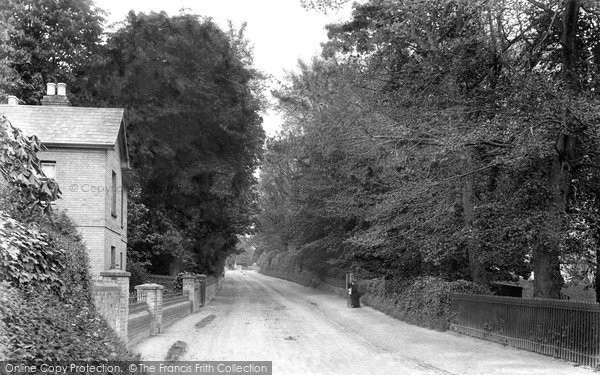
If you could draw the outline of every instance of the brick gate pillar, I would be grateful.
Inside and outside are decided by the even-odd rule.
[[[163,286],[158,284],[144,284],[135,286],[137,293],[137,301],[145,301],[152,316],[152,323],[150,331],[150,335],[154,335],[163,332],[162,318],[163,302]]]
[[[200,304],[200,284],[194,275],[183,275],[183,291],[188,293],[188,297],[192,305],[192,313],[197,312],[199,308]]]
[[[110,271],[101,272],[100,277],[102,281],[109,282],[118,286],[120,290],[119,295],[119,310],[115,330],[120,337],[126,342],[128,337],[128,326],[129,304],[129,281],[131,274],[128,272],[121,270],[108,270]]]

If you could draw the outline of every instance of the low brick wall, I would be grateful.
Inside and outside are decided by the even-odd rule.
[[[223,278],[221,277],[218,278],[210,277],[207,279],[206,296],[206,303],[210,302],[210,301],[217,293],[221,288],[222,286]]]
[[[163,315],[163,327],[166,327],[170,325],[192,313],[192,306],[190,300],[180,300],[167,305],[164,305],[162,313]]]
[[[151,313],[147,310],[130,315],[128,318],[128,345],[133,345],[151,335],[152,317]]]
[[[165,328],[190,314],[199,310],[203,296],[205,304],[209,302],[221,287],[223,278],[213,278],[209,280],[205,275],[195,276],[190,275],[183,278],[183,295],[165,297],[164,292],[166,288],[159,284],[144,284],[135,286],[137,301],[131,301],[129,305],[131,313],[128,318],[127,323],[129,332],[127,345],[131,346],[148,337],[161,333]]]

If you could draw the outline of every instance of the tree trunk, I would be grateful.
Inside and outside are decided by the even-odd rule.
[[[481,254],[481,246],[476,229],[473,224],[475,217],[475,213],[474,209],[476,204],[474,192],[475,180],[475,175],[472,173],[463,178],[462,191],[462,204],[463,210],[464,226],[469,235],[466,242],[468,253],[471,275],[473,282],[481,285],[485,285],[489,282]],[[468,168],[472,168],[471,163],[467,163]]]
[[[549,179],[553,195],[548,203],[549,219],[540,237],[541,242],[535,247],[533,255],[534,281],[534,297],[554,299],[559,299],[562,286],[564,282],[560,272],[560,262],[559,258],[560,250],[560,241],[556,234],[561,232],[560,228],[562,227],[561,218],[565,210],[566,196],[564,188],[565,182],[568,178],[567,174],[563,167],[561,160],[558,155],[553,158]]]
[[[574,120],[568,109],[569,104],[575,96],[579,88],[576,70],[577,60],[577,49],[576,44],[578,28],[578,20],[581,0],[564,0],[562,47],[562,73],[565,86],[565,93],[563,115],[563,127],[557,141],[557,153],[553,158],[549,175],[550,190],[552,195],[548,203],[548,209],[549,219],[544,232],[541,237],[542,242],[534,250],[533,258],[534,278],[534,296],[544,298],[560,298],[560,291],[564,282],[560,273],[560,239],[558,234],[562,233],[562,219],[566,206],[566,194],[569,188],[570,178],[566,161],[573,155],[573,137],[568,133]]]
[[[598,266],[600,261],[600,241],[597,241],[596,252],[596,260],[595,275],[594,286],[595,288],[596,302],[600,303],[600,267]]]

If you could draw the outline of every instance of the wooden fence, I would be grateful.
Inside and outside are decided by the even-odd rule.
[[[592,302],[574,302],[561,300],[533,299],[479,295],[451,294],[452,310],[457,314],[453,329],[461,333],[519,348],[595,367],[600,364],[600,305]]]

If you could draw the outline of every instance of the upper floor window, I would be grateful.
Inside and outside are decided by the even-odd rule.
[[[112,216],[116,217],[117,215],[117,178],[116,174],[113,170],[112,173],[111,197],[112,201],[111,204],[111,212]]]
[[[51,179],[55,179],[56,177],[56,162],[54,161],[41,161],[40,164],[42,170],[46,178]]]
[[[121,228],[124,228],[124,219],[125,215],[124,211],[125,201],[125,194],[124,189],[121,189]]]

